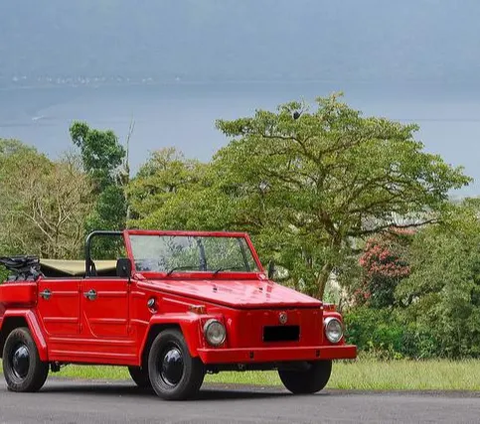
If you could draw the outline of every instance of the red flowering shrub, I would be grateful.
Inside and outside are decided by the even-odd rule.
[[[387,307],[393,305],[395,300],[394,295],[395,289],[400,280],[410,275],[410,268],[408,262],[408,247],[412,238],[413,232],[396,230],[389,233],[373,237],[367,241],[364,251],[358,262],[363,269],[363,277],[361,286],[355,290],[354,297],[357,304],[366,304],[378,308]]]

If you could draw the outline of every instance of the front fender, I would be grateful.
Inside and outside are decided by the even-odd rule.
[[[140,352],[143,352],[147,345],[152,328],[156,326],[172,327],[179,326],[182,332],[188,347],[190,355],[193,357],[198,357],[198,349],[202,347],[200,330],[202,321],[205,317],[190,313],[178,313],[174,314],[164,314],[156,316],[157,315],[152,316],[149,323],[148,329],[143,340]]]
[[[0,322],[0,332],[2,329],[4,324],[8,322],[9,318],[24,318],[26,322],[34,340],[38,350],[41,361],[46,362],[48,361],[48,353],[47,344],[44,337],[40,327],[38,319],[36,315],[32,310],[13,309],[5,311],[3,318]]]

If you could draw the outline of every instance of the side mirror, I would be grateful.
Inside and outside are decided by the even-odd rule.
[[[132,264],[129,258],[122,258],[117,260],[116,271],[117,276],[123,278],[128,278],[130,279],[132,271]]]
[[[275,275],[275,264],[273,260],[271,260],[268,264],[268,272],[267,270],[268,279],[273,279]]]

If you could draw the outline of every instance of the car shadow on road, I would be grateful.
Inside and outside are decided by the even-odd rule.
[[[152,389],[143,389],[133,386],[122,384],[100,383],[78,384],[66,382],[61,384],[47,385],[41,390],[41,393],[74,394],[84,394],[108,397],[129,397],[134,398],[139,397],[144,398],[149,397],[158,398]],[[197,401],[210,401],[233,400],[255,399],[278,398],[292,396],[287,392],[273,388],[264,389],[255,387],[247,387],[241,386],[237,388],[206,385],[194,399]]]

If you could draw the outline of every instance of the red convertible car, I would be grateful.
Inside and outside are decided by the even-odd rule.
[[[55,372],[66,364],[92,364],[127,366],[136,385],[152,388],[163,399],[184,399],[194,396],[201,387],[206,373],[216,373],[227,370],[277,370],[286,388],[296,394],[317,392],[324,388],[330,378],[333,360],[356,358],[356,347],[345,344],[342,319],[334,307],[271,281],[262,266],[248,235],[243,233],[156,231],[127,230],[123,232],[94,232],[86,239],[86,261],[66,261],[42,260],[27,256],[4,258],[0,261],[13,273],[0,287],[0,351],[2,355],[4,376],[9,390],[20,392],[38,391],[44,384],[50,371]],[[116,236],[126,252],[116,261],[93,260],[92,241]]]

